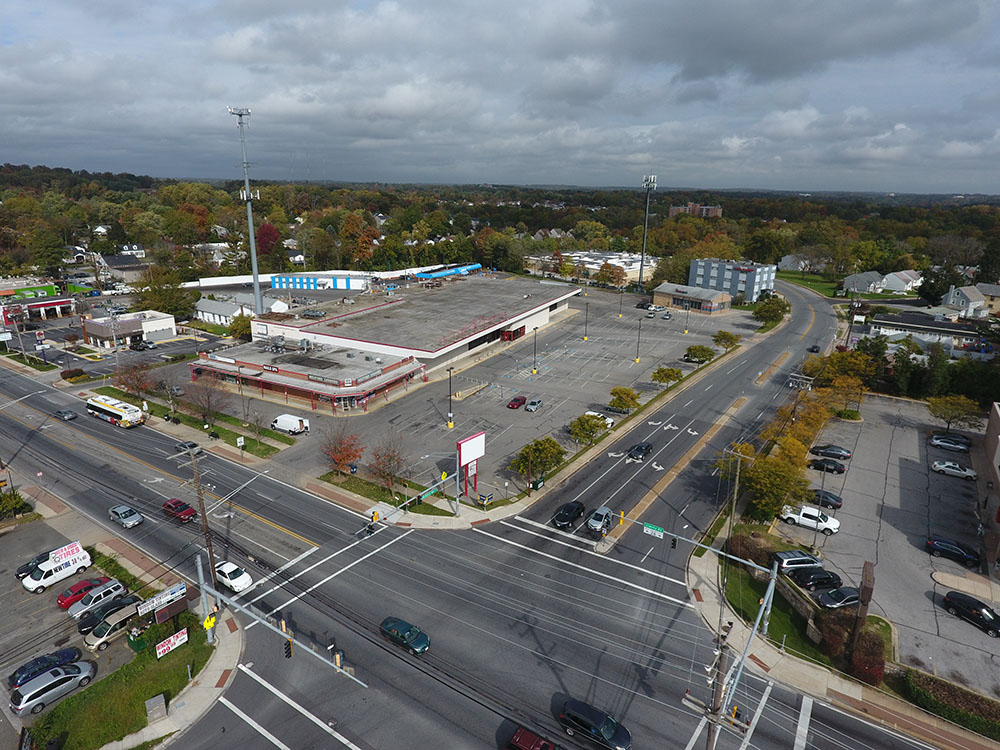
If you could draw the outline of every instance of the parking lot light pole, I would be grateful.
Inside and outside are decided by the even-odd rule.
[[[452,377],[453,367],[448,367],[447,370],[448,374],[449,392],[449,401],[447,426],[449,430],[454,427],[452,404]]]
[[[687,335],[689,327],[690,303],[685,303],[685,308],[686,315],[685,328],[683,333]]]
[[[624,294],[624,287],[620,288],[619,303],[619,309],[618,318],[622,318],[622,306]]]
[[[537,374],[537,326],[533,329],[534,331],[533,356],[533,361],[532,374]]]
[[[585,305],[585,333],[583,338],[584,342],[588,340],[588,332],[589,310],[589,301]]]
[[[636,352],[635,363],[640,363],[640,352],[641,330],[642,318],[640,317],[639,319],[637,335],[637,345]]]

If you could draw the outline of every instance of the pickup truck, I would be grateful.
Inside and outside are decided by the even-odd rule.
[[[786,505],[779,516],[785,523],[802,526],[811,529],[816,529],[827,536],[837,533],[841,527],[838,519],[831,518],[817,508],[808,506],[795,507]]]

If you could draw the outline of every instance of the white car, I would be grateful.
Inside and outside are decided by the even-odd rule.
[[[610,417],[595,411],[586,411],[584,416],[592,416],[597,417],[605,421],[606,428],[610,430],[615,424],[615,420]]]
[[[237,593],[244,591],[253,585],[253,579],[245,570],[230,562],[226,561],[216,562],[215,569],[219,583],[227,587]]]
[[[932,470],[938,473],[973,480],[977,479],[977,474],[973,469],[961,465],[952,461],[935,461],[932,465]]]

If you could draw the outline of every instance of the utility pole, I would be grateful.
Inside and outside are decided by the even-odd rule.
[[[195,487],[205,544],[208,553],[211,582],[214,589],[218,589],[217,575],[215,567],[215,561],[210,528],[209,529],[208,520],[204,499],[203,487],[200,481],[200,473],[198,467],[197,460],[193,448],[189,448],[188,452],[191,462],[193,474],[193,482]]]
[[[253,278],[254,309],[257,316],[262,315],[263,310],[258,269],[252,208],[252,201],[253,197],[259,198],[259,190],[255,197],[251,192],[249,180],[249,163],[246,158],[245,137],[244,127],[248,124],[251,112],[249,108],[228,107],[229,113],[237,117],[240,136],[244,177],[244,189],[241,195],[246,203],[250,249],[251,270]]]
[[[725,630],[721,630],[714,641],[716,645],[715,653],[714,672],[710,681],[713,686],[713,693],[711,714],[716,718],[708,723],[708,731],[706,737],[706,750],[715,750],[719,728],[718,721],[721,720],[723,705],[725,684],[724,683],[728,660],[725,642],[733,623],[729,622]]]

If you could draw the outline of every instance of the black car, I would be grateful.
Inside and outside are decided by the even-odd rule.
[[[627,454],[627,459],[638,461],[643,461],[649,454],[652,450],[652,444],[647,442],[643,442],[634,445],[630,448]]]
[[[819,346],[814,344],[808,347],[807,351],[811,353],[819,353],[821,350]]]
[[[602,747],[618,750],[631,750],[632,744],[631,734],[628,730],[609,715],[584,702],[571,699],[566,701],[559,716],[559,722],[569,736],[580,735],[589,739]]]
[[[15,574],[17,579],[23,579],[32,573],[39,564],[47,560],[52,551],[47,551],[34,557],[26,563],[19,566],[16,570]]]
[[[81,651],[76,648],[67,648],[40,656],[17,668],[9,675],[7,680],[9,689],[17,688],[50,669],[77,661],[81,658]]]
[[[585,512],[585,507],[583,503],[579,501],[572,501],[561,506],[554,516],[552,522],[555,527],[562,529],[571,526],[575,521],[583,516]]]
[[[142,601],[142,597],[136,594],[132,594],[120,598],[111,600],[99,605],[92,610],[83,615],[77,623],[78,631],[81,635],[86,635],[92,631],[109,615],[127,606],[135,605]]]
[[[991,637],[1000,637],[1000,619],[995,611],[982,602],[964,593],[949,591],[943,599],[943,607],[951,614],[962,618],[972,623],[984,631]]]
[[[842,506],[842,498],[834,493],[826,490],[813,488],[810,492],[811,496],[809,501],[822,507],[832,509],[840,509]]]
[[[418,655],[426,652],[430,645],[430,639],[428,635],[415,626],[399,618],[393,617],[388,617],[380,623],[380,631],[383,637],[391,642],[406,648],[413,655]]]
[[[638,302],[640,303],[636,303],[635,307],[638,309],[646,309],[649,307],[650,303],[644,302]]]
[[[846,471],[846,467],[838,461],[828,458],[823,458],[821,459],[814,459],[809,462],[809,466],[814,469],[828,473],[841,474]]]
[[[822,568],[816,568],[814,567],[795,570],[789,575],[798,585],[810,591],[814,591],[818,589],[835,588],[840,587],[842,583],[841,577],[837,574]]]
[[[852,587],[839,587],[820,594],[818,598],[818,603],[825,608],[832,609],[849,607],[857,605],[860,601],[860,594],[859,589]]]
[[[970,568],[977,568],[980,564],[980,555],[977,551],[966,545],[951,539],[932,534],[926,539],[925,548],[933,557],[946,557],[961,563]]]
[[[852,452],[840,446],[829,444],[813,446],[809,451],[814,455],[830,458],[844,460],[849,460],[852,456]]]

